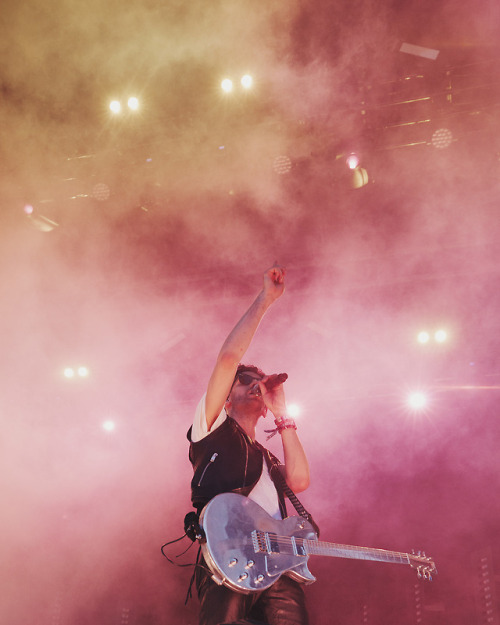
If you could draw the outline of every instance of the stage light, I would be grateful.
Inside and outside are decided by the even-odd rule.
[[[427,405],[427,397],[421,392],[412,392],[408,397],[408,406],[413,410],[420,410],[424,409]]]
[[[137,97],[130,97],[128,100],[128,106],[130,109],[135,111],[138,110],[139,106],[139,101]]]
[[[368,183],[369,179],[366,169],[358,166],[353,171],[351,179],[351,185],[353,189],[358,189],[364,186]]]
[[[119,101],[115,100],[113,100],[112,102],[111,100],[109,107],[112,113],[117,114],[121,112],[121,105]]]
[[[109,199],[110,195],[110,190],[108,186],[104,183],[98,183],[92,188],[91,196],[98,201],[105,201]]]
[[[243,87],[243,88],[247,89],[251,87],[253,83],[253,80],[251,76],[249,75],[244,75],[241,79],[241,84]]]
[[[221,83],[221,87],[223,91],[227,93],[231,92],[233,88],[233,84],[231,80],[229,79],[224,79]]]
[[[444,343],[448,339],[448,335],[447,331],[443,329],[439,329],[432,334],[433,338],[436,343]],[[431,334],[426,331],[422,331],[418,334],[417,339],[420,344],[426,344],[430,342],[431,338]]]
[[[355,153],[351,153],[346,159],[346,163],[349,168],[349,169],[353,170],[357,168],[358,167],[360,162],[359,158]]]
[[[442,128],[437,130],[433,133],[431,141],[433,146],[438,149],[443,149],[448,147],[453,141],[453,137],[452,132],[446,128]]]
[[[418,335],[417,339],[419,343],[424,344],[428,343],[430,339],[430,337],[429,333],[425,331],[421,331]]]
[[[296,404],[292,403],[293,404],[287,404],[287,415],[292,418],[296,418],[300,416],[301,411],[300,407]]]
[[[273,163],[273,168],[276,173],[282,175],[289,173],[292,167],[291,161],[289,157],[285,155],[281,155],[274,158]]]
[[[441,329],[437,331],[436,331],[434,335],[436,342],[441,343],[445,342],[447,339],[447,333],[445,330]]]
[[[114,431],[116,429],[116,425],[114,421],[110,420],[107,420],[103,422],[102,427],[105,431],[110,432]]]
[[[436,60],[439,54],[439,50],[437,50],[416,45],[407,43],[406,42],[401,44],[400,51],[401,52],[413,55],[418,56],[432,60]]]
[[[74,378],[75,374],[74,368],[68,367],[64,369],[63,373],[64,377],[68,378],[69,379]]]
[[[23,209],[23,211],[32,226],[38,230],[44,232],[50,232],[60,224],[45,216],[35,212],[35,207],[31,204],[26,204]],[[42,204],[42,200],[38,203]],[[49,202],[53,200],[47,201]]]
[[[77,371],[79,376],[82,377],[88,377],[89,373],[89,372],[88,368],[84,366],[80,366]]]

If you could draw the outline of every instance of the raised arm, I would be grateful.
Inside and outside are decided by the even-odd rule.
[[[220,351],[208,384],[206,399],[206,418],[209,431],[223,407],[231,388],[238,364],[240,363],[251,342],[260,322],[268,308],[283,294],[285,286],[285,269],[276,264],[265,272],[262,290],[232,330],[224,342]]]

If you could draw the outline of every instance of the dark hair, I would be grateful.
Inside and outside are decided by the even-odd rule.
[[[255,365],[248,365],[242,364],[240,363],[237,368],[237,370],[235,376],[235,380],[238,375],[243,372],[248,371],[256,374],[260,376],[261,377],[265,377],[265,373]]]
[[[231,387],[230,393],[237,379],[239,374],[247,371],[258,375],[262,378],[265,377],[265,373],[255,365],[247,365],[240,363],[237,368]]]

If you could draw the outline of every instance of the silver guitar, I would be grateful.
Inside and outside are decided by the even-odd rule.
[[[417,570],[418,576],[430,580],[437,571],[434,561],[423,554],[412,554],[331,543],[319,541],[311,524],[301,516],[292,516],[282,520],[276,520],[249,498],[233,493],[224,493],[213,498],[205,507],[200,516],[200,524],[204,534],[201,544],[204,558],[212,573],[215,581],[239,592],[246,593],[262,590],[272,585],[284,573],[299,581],[308,584],[316,580],[307,567],[309,555],[323,555],[335,557],[378,561],[392,563],[407,564]]]

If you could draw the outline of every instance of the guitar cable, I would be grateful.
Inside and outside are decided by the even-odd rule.
[[[188,534],[184,534],[184,535],[178,538],[168,542],[161,546],[161,553],[169,562],[175,566],[182,567],[189,567],[194,565],[191,563],[181,564],[171,559],[165,552],[165,548],[170,545],[180,541],[185,538]],[[192,547],[194,543],[190,543],[184,551],[176,555],[175,558],[178,558],[186,554]]]
[[[190,581],[185,600],[185,606],[192,595],[192,587],[195,577],[197,567],[200,567],[210,573],[207,567],[200,563],[201,544],[198,549],[195,562],[182,564],[173,560],[165,552],[166,547],[182,540],[187,537],[192,541],[185,550],[174,557],[176,558],[183,557],[192,547],[195,541],[200,541],[206,536],[199,523],[198,513],[194,512],[189,512],[184,519],[184,527],[185,533],[180,537],[170,541],[161,546],[161,554],[173,565],[182,568],[195,567]]]

